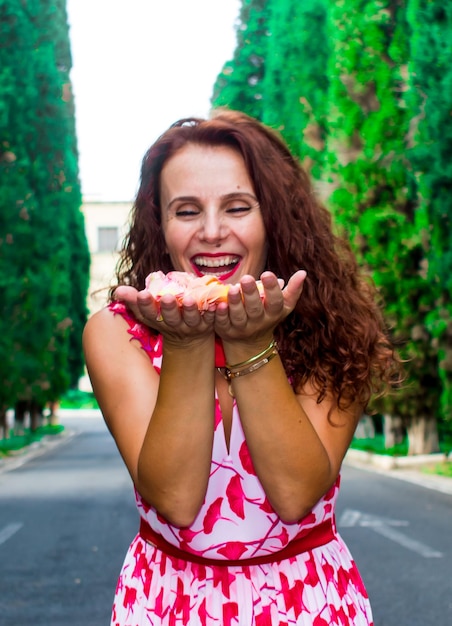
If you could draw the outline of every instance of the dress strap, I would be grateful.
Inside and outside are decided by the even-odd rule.
[[[211,559],[180,549],[166,541],[161,535],[155,532],[145,520],[141,517],[139,535],[148,543],[168,555],[179,559],[204,565],[224,566],[228,567],[233,566],[243,566],[258,565],[268,563],[279,562],[283,560],[317,548],[330,542],[336,537],[331,519],[327,520],[316,526],[310,529],[301,537],[293,540],[283,549],[276,552],[256,557],[234,560]]]

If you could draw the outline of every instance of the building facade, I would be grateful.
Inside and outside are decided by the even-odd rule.
[[[129,215],[132,207],[132,202],[95,202],[85,201],[82,206],[85,222],[85,229],[91,257],[90,282],[88,297],[88,306],[90,315],[106,305],[109,287],[114,284],[115,268],[119,258],[118,251],[127,232]]]

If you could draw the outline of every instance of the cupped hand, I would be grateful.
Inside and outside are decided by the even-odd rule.
[[[132,287],[120,286],[115,291],[115,299],[123,301],[132,312],[138,321],[156,330],[164,336],[177,342],[185,341],[213,334],[214,322],[214,306],[205,311],[200,312],[194,298],[188,295],[184,297],[181,306],[177,301],[174,295],[167,294],[162,297],[159,302],[146,290],[139,291]]]
[[[215,331],[225,342],[240,339],[244,341],[267,337],[272,334],[275,327],[281,322],[293,311],[302,292],[306,274],[305,270],[300,270],[291,276],[286,286],[271,272],[266,271],[260,276],[264,289],[264,297],[260,296],[254,277],[247,275],[242,277],[239,285],[231,285],[228,295],[228,302],[219,304],[215,313]]]

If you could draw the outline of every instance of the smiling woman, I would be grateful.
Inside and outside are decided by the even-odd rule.
[[[194,272],[199,276],[206,274],[214,274],[225,282],[237,282],[240,277],[246,274],[260,276],[264,269],[266,254],[266,235],[262,216],[252,183],[246,169],[243,157],[237,150],[224,146],[205,146],[188,143],[166,162],[162,170],[160,180],[161,216],[166,248],[173,266],[183,271]]]
[[[334,236],[329,213],[316,201],[307,177],[278,135],[243,113],[218,110],[208,119],[180,119],[159,137],[143,158],[140,187],[133,207],[130,231],[123,248],[109,307],[91,317],[84,334],[86,361],[94,390],[105,419],[134,482],[141,527],[127,554],[117,587],[112,618],[112,626],[177,625],[258,626],[288,623],[309,626],[370,626],[372,619],[368,598],[355,563],[335,527],[334,507],[339,488],[341,464],[360,416],[373,393],[384,393],[398,374],[398,361],[384,329],[373,287],[360,277],[357,264],[345,242]],[[214,294],[200,305],[199,290],[213,285]]]

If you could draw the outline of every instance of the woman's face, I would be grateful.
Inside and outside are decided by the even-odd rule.
[[[266,235],[262,216],[253,186],[240,153],[227,146],[210,147],[191,143],[186,145],[168,160],[162,170],[160,179],[162,226],[168,252],[175,270],[204,275],[213,275],[228,283],[236,283],[246,273],[258,279],[264,270],[267,253]]]

